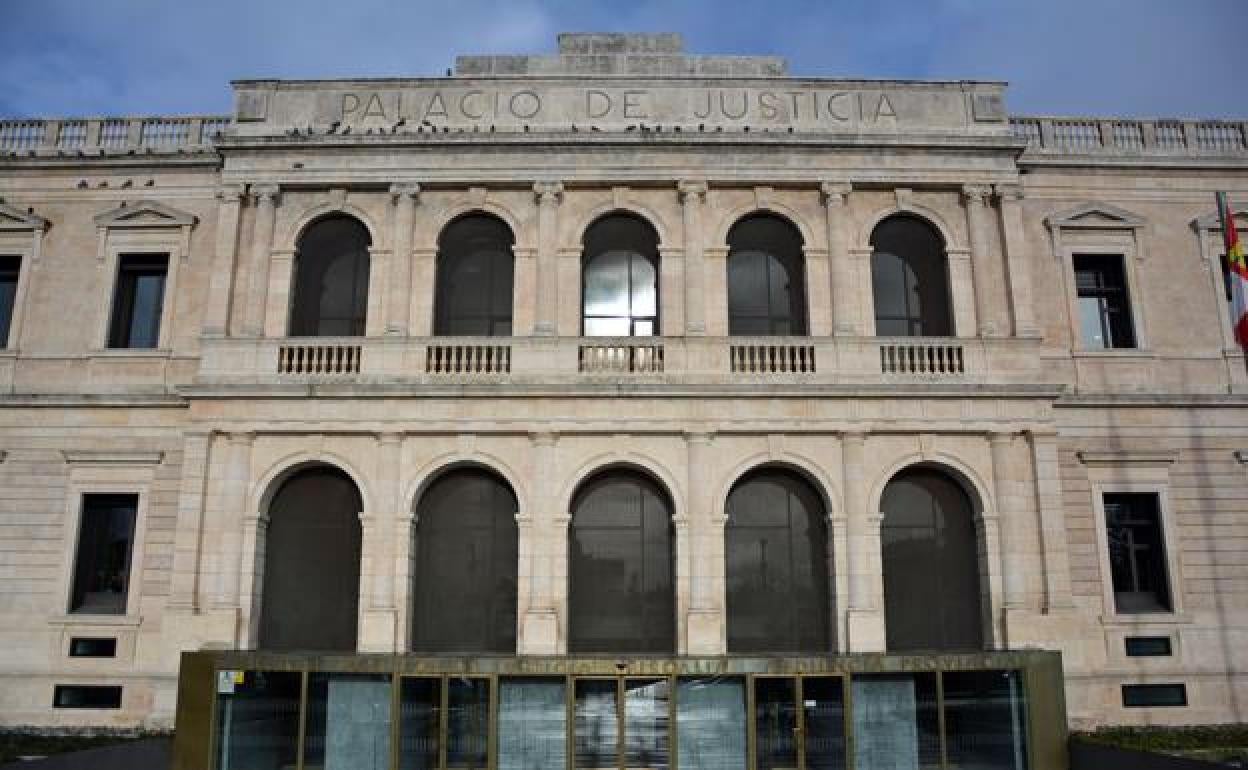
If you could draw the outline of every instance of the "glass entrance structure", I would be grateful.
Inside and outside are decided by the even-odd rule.
[[[912,656],[871,655],[749,658],[628,658],[514,657],[449,658],[379,655],[325,655],[222,651],[184,653],[181,669],[174,768],[228,770],[670,770],[822,770],[890,768],[992,770],[1046,770],[1065,767],[1065,723],[1060,656],[1038,651]]]

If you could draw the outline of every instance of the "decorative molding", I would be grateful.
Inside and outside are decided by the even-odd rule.
[[[557,181],[540,181],[535,182],[532,189],[539,203],[543,205],[555,205],[559,203],[562,198],[564,191],[564,187],[562,183]]]
[[[98,228],[116,228],[185,227],[194,226],[198,220],[196,216],[164,204],[148,200],[141,200],[130,204],[124,203],[120,206],[96,215],[93,220]]]
[[[4,202],[0,198],[0,232],[13,231],[45,231],[49,226],[49,220],[36,215],[29,211],[25,211]]]
[[[820,184],[820,192],[825,206],[842,205],[846,202],[846,199],[852,190],[852,183],[845,181],[825,181]]]
[[[413,182],[397,182],[390,185],[389,193],[394,201],[406,196],[418,201],[421,191],[421,187],[419,183]]]
[[[61,450],[65,463],[71,464],[113,466],[122,465],[160,465],[165,457],[165,451],[129,451],[107,450]]]
[[[1222,225],[1218,211],[1214,211],[1192,220],[1190,226],[1198,232],[1203,231],[1221,231]],[[1238,220],[1241,219],[1248,223],[1248,207],[1231,205],[1232,215]]]
[[[1082,450],[1075,453],[1078,458],[1084,466],[1118,466],[1122,465],[1143,466],[1166,466],[1174,464],[1177,460],[1179,455],[1178,450],[1119,450],[1097,451]]]
[[[708,184],[703,180],[682,180],[677,183],[677,189],[682,203],[686,204],[693,203],[704,202],[708,191]]]
[[[1044,220],[1048,229],[1142,229],[1148,226],[1147,220],[1142,217],[1124,209],[1109,204],[1098,202],[1089,202],[1084,204],[1052,214]]]

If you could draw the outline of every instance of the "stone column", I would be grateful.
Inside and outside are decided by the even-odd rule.
[[[1036,502],[1039,518],[1045,581],[1045,611],[1049,613],[1072,609],[1069,560],[1056,434],[1031,431],[1030,436],[1036,485]]]
[[[245,336],[258,337],[263,334],[265,320],[268,285],[270,253],[272,246],[275,221],[275,209],[280,192],[277,185],[255,185],[251,190],[256,208],[252,237],[251,251],[247,268],[247,297],[243,312],[244,322],[242,331]]]
[[[989,262],[991,258],[988,247],[986,200],[992,189],[985,185],[963,185],[962,194],[965,203],[968,227],[971,265],[973,277],[976,311],[979,335],[985,337],[1000,336],[992,315],[990,296],[993,289]]]
[[[707,433],[686,433],[688,496],[690,532],[689,542],[690,594],[686,629],[687,651],[689,655],[723,655],[725,650],[725,571],[724,530],[726,519],[722,512],[711,509],[711,475],[710,471],[712,435]]]
[[[1034,314],[1030,267],[1026,253],[1026,239],[1020,202],[1023,196],[1022,186],[1018,184],[1000,184],[995,186],[1002,223],[1002,235],[1014,330],[1015,336],[1039,336],[1039,331]]]
[[[433,332],[434,295],[436,291],[436,249],[429,247],[413,247],[410,251],[410,280],[406,283],[410,287],[409,304],[409,325],[411,337],[429,337]]]
[[[192,613],[198,608],[198,590],[205,496],[205,489],[209,459],[211,436],[210,432],[188,431],[183,442],[182,478],[179,498],[173,558],[170,595],[166,606],[170,611]]]
[[[1013,456],[1015,436],[1008,433],[991,433],[988,438],[991,450],[996,506],[1000,524],[1001,553],[1000,554],[1004,605],[1006,609],[1023,607],[1026,601],[1024,573],[1026,546],[1023,536],[1024,530],[1023,525],[1024,507],[1020,498],[1018,476],[1020,465]]]
[[[978,322],[975,303],[975,291],[969,249],[946,248],[952,308],[953,334],[958,337],[974,337],[978,332]]]
[[[271,249],[269,253],[268,268],[268,288],[265,298],[264,336],[272,338],[287,336],[291,304],[294,251],[286,249]]]
[[[709,336],[728,336],[727,279],[726,275],[728,250],[727,246],[714,246],[703,248],[704,273],[703,271],[705,313],[704,320]]]
[[[678,189],[682,205],[684,243],[685,321],[685,333],[690,336],[706,335],[705,315],[706,311],[706,302],[704,286],[704,260],[702,251],[701,214],[708,187],[704,181],[686,181],[678,182]]]
[[[389,336],[406,336],[409,332],[410,292],[418,288],[410,283],[412,268],[412,241],[415,206],[419,199],[420,189],[419,184],[408,182],[391,184],[390,193],[395,206],[394,217],[393,245],[387,291],[385,334]]]
[[[235,263],[237,252],[241,201],[244,189],[241,184],[221,185],[217,191],[218,208],[215,249],[209,281],[208,295],[204,312],[203,331],[204,336],[226,336],[230,327],[230,312],[234,287]]]
[[[517,650],[521,655],[553,655],[560,653],[560,596],[565,595],[560,586],[561,576],[566,576],[567,516],[559,516],[555,494],[557,433],[535,433],[530,435],[533,457],[532,509],[520,521],[520,584],[517,589],[524,595]]]
[[[221,489],[218,550],[221,561],[221,573],[218,578],[213,604],[217,609],[238,609],[240,599],[240,581],[243,564],[242,526],[249,513],[245,510],[250,476],[251,453],[254,437],[252,433],[233,433],[226,436],[225,464],[221,481]]]
[[[552,336],[556,334],[559,301],[558,282],[558,239],[557,211],[563,192],[563,185],[559,182],[537,182],[532,187],[538,203],[537,276],[537,308],[534,334],[538,336]]]
[[[852,187],[849,182],[825,182],[820,186],[825,208],[825,221],[831,288],[831,300],[833,315],[833,333],[837,336],[859,336],[863,334],[860,320],[860,306],[861,286],[855,275],[855,263],[849,254],[846,202]]]
[[[885,646],[884,619],[877,603],[877,595],[882,593],[882,576],[880,572],[880,515],[868,511],[866,480],[864,467],[866,434],[854,432],[843,435],[843,483],[847,520],[847,569],[849,580],[849,603],[847,625],[847,646],[850,652],[882,651]]]

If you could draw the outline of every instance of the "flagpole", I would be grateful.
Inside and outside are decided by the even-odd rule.
[[[1238,235],[1233,211],[1226,192],[1215,192],[1217,209],[1223,237],[1223,242],[1226,256],[1225,260],[1231,291],[1229,312],[1232,332],[1244,358],[1244,365],[1248,374],[1248,258],[1243,244]]]

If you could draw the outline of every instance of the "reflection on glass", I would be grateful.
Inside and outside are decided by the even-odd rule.
[[[250,672],[238,672],[238,679],[229,672],[219,672],[216,711],[217,770],[283,770],[296,764],[297,752],[301,675],[296,672]]]
[[[739,678],[683,678],[677,681],[677,696],[678,766],[683,770],[745,770],[747,762],[746,731],[746,704],[744,682]]]
[[[565,683],[563,679],[517,678],[500,680],[498,715],[498,767],[502,770],[541,770],[566,767],[566,724]]]
[[[587,316],[625,316],[629,314],[630,307],[629,296],[629,271],[630,253],[622,251],[609,251],[594,258],[586,265],[585,294],[585,311]]]
[[[872,675],[854,676],[852,680],[853,732],[855,739],[855,767],[859,770],[877,770],[882,767],[909,770],[940,768],[940,743],[935,674],[920,674]]]
[[[758,678],[754,679],[756,747],[756,770],[786,770],[797,767],[797,712],[795,680],[789,678]]]
[[[585,234],[582,286],[582,314],[584,333],[588,336],[650,336],[657,333],[658,299],[658,250],[657,235],[647,223],[631,215],[616,214],[601,218]]]
[[[872,282],[877,335],[918,336],[949,336],[952,332],[948,280],[944,245],[939,234],[927,223],[915,217],[899,215],[887,218],[877,226],[872,235]]]
[[[431,678],[405,678],[401,680],[400,703],[399,766],[401,770],[430,770],[438,766],[439,752],[440,680]]]
[[[950,767],[1001,770],[1026,770],[1026,718],[1021,671],[986,671],[946,672],[943,676],[947,752]]]
[[[809,770],[842,770],[845,766],[845,726],[844,695],[842,680],[838,677],[807,677],[802,679],[805,767]]]
[[[462,768],[466,770],[478,770],[486,768],[488,753],[489,707],[489,680],[482,678],[453,678],[448,680],[447,725],[447,768]]]
[[[304,755],[305,766],[335,770],[386,770],[390,764],[390,723],[391,679],[384,675],[345,675],[317,673],[310,675]]]
[[[625,680],[624,694],[625,729],[624,756],[624,767],[652,770],[663,770],[670,766],[669,727],[669,709],[670,687],[668,679],[640,680]]]
[[[618,709],[616,680],[579,679],[575,683],[575,767],[579,770],[596,770],[600,768],[613,768],[618,766]]]

